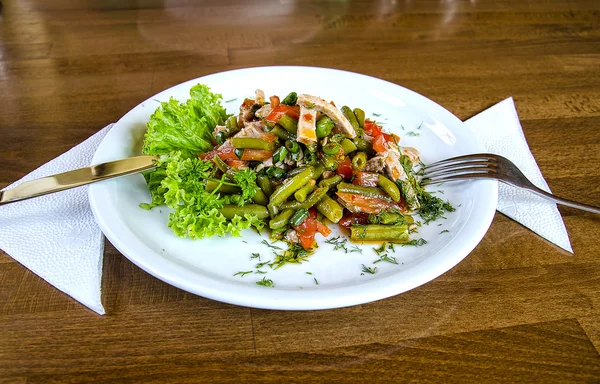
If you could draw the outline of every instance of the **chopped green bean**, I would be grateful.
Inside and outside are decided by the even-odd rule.
[[[354,108],[353,112],[358,123],[360,128],[364,128],[365,113],[362,109],[358,108]]]
[[[270,196],[273,192],[274,190],[273,185],[268,176],[264,175],[258,175],[257,178],[257,184],[261,189],[266,196]]]
[[[318,119],[316,123],[316,134],[317,138],[323,138],[330,135],[335,125],[333,121],[328,116],[324,115]]]
[[[334,155],[338,154],[341,148],[342,147],[338,144],[333,142],[330,142],[328,143],[322,147],[324,153],[328,155]]]
[[[241,207],[233,204],[229,204],[222,207],[220,211],[225,217],[225,218],[230,220],[236,216],[244,217],[245,214],[249,214],[254,215],[260,219],[264,219],[269,217],[269,213],[266,207],[262,206],[263,205],[249,204]]]
[[[309,214],[307,209],[301,208],[294,213],[294,215],[290,218],[289,223],[291,226],[296,227],[300,225],[307,218]]]
[[[329,188],[319,187],[303,202],[293,201],[295,202],[286,202],[281,205],[281,209],[298,209],[303,208],[308,209],[317,204],[326,194]]]
[[[274,142],[268,142],[264,140],[257,138],[250,138],[246,137],[242,138],[238,138],[234,137],[231,140],[233,146],[237,149],[252,149],[267,150],[274,151],[276,143]]]
[[[285,143],[285,147],[292,153],[296,153],[300,150],[300,146],[299,145],[296,141],[290,140],[286,140]]]
[[[290,219],[294,213],[294,210],[290,209],[286,209],[288,210],[284,210],[272,219],[271,219],[269,223],[269,227],[272,229],[276,229],[281,228],[287,225]]]
[[[339,192],[356,194],[371,197],[383,199],[389,201],[391,201],[387,194],[382,191],[378,188],[374,187],[365,187],[347,183],[342,182],[337,185],[337,188]]]
[[[229,133],[229,135],[233,134],[239,131],[240,129],[238,126],[237,121],[237,117],[235,116],[230,116],[226,121],[226,123],[225,124],[228,129]]]
[[[309,194],[314,191],[316,183],[314,179],[311,179],[307,184],[294,193],[294,198],[299,202],[304,202]]]
[[[342,176],[338,175],[336,175],[329,178],[321,180],[319,183],[319,186],[322,187],[332,188],[338,184],[343,180]]]
[[[352,159],[352,167],[357,170],[361,170],[365,168],[367,161],[367,156],[365,152],[357,152]]]
[[[391,197],[394,202],[398,202],[400,199],[400,193],[399,189],[396,184],[384,176],[380,174],[378,176],[378,183],[379,187]]]
[[[297,102],[297,93],[295,92],[291,92],[281,101],[281,105],[282,104],[290,106],[294,106]]]
[[[284,202],[293,194],[299,189],[305,185],[312,176],[312,169],[308,169],[302,172],[283,182],[273,193],[270,198],[270,204],[277,206]]]
[[[280,125],[286,130],[291,133],[296,134],[297,132],[298,120],[286,114],[285,114],[276,122]]]
[[[218,181],[208,180],[206,183],[206,187],[205,187],[207,192],[212,192],[216,190],[220,193],[223,194],[237,194],[241,193],[241,189],[238,187],[229,185],[221,184],[220,188],[219,186],[220,183]]]
[[[369,225],[354,225],[350,227],[351,233],[350,240],[361,241],[359,240],[374,241],[390,241],[404,243],[409,241],[408,225],[381,225],[371,224]]]
[[[274,152],[273,157],[273,163],[283,162],[285,159],[288,153],[288,151],[284,146],[281,146]]]
[[[357,149],[357,147],[352,141],[348,139],[344,139],[341,143],[341,146],[343,150],[345,155],[347,155]]]
[[[338,223],[341,218],[342,218],[343,214],[343,209],[339,203],[338,203],[329,196],[325,195],[316,205],[317,210],[333,223]]]
[[[222,145],[226,141],[228,137],[228,133],[227,130],[222,130],[217,133],[215,137],[217,144]]]
[[[260,205],[265,206],[268,204],[269,200],[268,196],[259,188],[256,192],[252,199],[255,203]]]
[[[356,129],[360,128],[360,126],[353,111],[347,106],[342,106],[341,111],[348,120],[354,129]]]
[[[365,152],[368,153],[372,151],[372,145],[366,140],[361,137],[357,136],[357,137],[353,139],[353,141],[359,151]]]
[[[323,155],[322,160],[322,162],[326,170],[332,171],[336,170],[338,166],[338,163],[334,156],[327,155]]]
[[[290,140],[295,142],[296,140],[296,135],[292,133],[289,132],[279,125],[277,123],[274,128],[270,131],[270,133],[278,137],[279,139],[284,140]]]

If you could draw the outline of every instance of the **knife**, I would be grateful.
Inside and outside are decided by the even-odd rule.
[[[24,182],[12,189],[0,191],[0,205],[6,204],[48,194],[105,180],[136,173],[156,167],[157,156],[143,155],[99,164],[66,172]]]

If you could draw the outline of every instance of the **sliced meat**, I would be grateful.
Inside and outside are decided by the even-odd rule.
[[[310,109],[302,105],[301,104],[300,109],[297,132],[297,141],[306,145],[311,145],[317,143],[316,129],[316,115],[317,111],[314,109]]]
[[[350,138],[356,137],[356,132],[348,120],[339,109],[325,100],[318,97],[305,94],[302,94],[298,96],[297,104],[308,109],[314,109],[319,112],[323,113],[333,120],[336,125],[344,135]]]
[[[374,157],[368,160],[365,166],[364,171],[369,172],[373,172],[382,173],[383,170],[385,166],[385,157],[381,154],[379,155]]]
[[[402,150],[403,155],[407,156],[412,163],[414,164],[419,162],[420,160],[420,154],[417,149],[416,149],[412,147],[403,147]]]
[[[260,122],[246,122],[243,127],[238,133],[233,136],[236,137],[260,138],[262,138],[263,132],[264,123]]]
[[[393,181],[400,180],[407,180],[407,176],[401,164],[400,159],[400,154],[397,148],[389,148],[383,153],[385,160],[385,165],[386,171],[388,175]]]
[[[261,119],[265,119],[271,112],[273,108],[271,104],[264,104],[259,110],[255,112],[255,116]]]
[[[265,93],[261,89],[257,89],[255,92],[255,100],[256,104],[263,105],[265,101]]]

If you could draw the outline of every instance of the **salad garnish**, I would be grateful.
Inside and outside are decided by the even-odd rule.
[[[400,137],[384,131],[381,124],[366,117],[361,108],[337,107],[334,103],[313,95],[291,92],[282,100],[277,96],[265,97],[263,90],[257,90],[253,98],[244,99],[235,115],[227,114],[220,94],[213,93],[206,85],[199,84],[191,88],[189,100],[182,102],[172,99],[161,103],[150,119],[143,146],[143,154],[159,155],[158,167],[144,174],[152,200],[139,205],[146,210],[166,204],[171,209],[168,224],[177,236],[195,239],[227,235],[240,236],[243,230],[250,228],[260,231],[268,227],[271,241],[284,241],[289,246],[285,249],[262,240],[274,253],[274,261],[260,262],[254,267],[258,269],[266,265],[276,269],[288,263],[300,263],[312,254],[317,246],[315,238],[319,236],[328,237],[331,233],[330,224],[337,224],[349,231],[349,240],[385,242],[376,250],[380,261],[397,264],[396,259],[384,253],[392,244],[420,246],[427,242],[422,239],[410,239],[421,223],[413,217],[418,214],[426,225],[454,210],[450,203],[425,191],[418,181],[418,167],[422,165],[419,152],[414,148],[400,145]],[[355,245],[348,247],[348,239],[337,236],[324,241],[345,252],[363,252]],[[363,266],[363,273],[374,274],[377,268]],[[256,284],[272,286],[272,280],[264,278]],[[242,271],[235,274],[243,276],[251,272]]]

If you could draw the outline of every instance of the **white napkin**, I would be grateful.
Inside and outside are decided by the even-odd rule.
[[[88,200],[87,187],[80,187],[36,198],[13,203],[0,207],[0,248],[26,267],[51,284],[99,314],[105,314],[101,301],[101,283],[104,242],[103,234],[95,222]],[[67,152],[52,160],[6,188],[11,188],[25,181],[88,166],[90,165],[94,153],[101,141],[112,126],[111,124]]]
[[[517,166],[534,185],[548,192],[550,190],[533,156],[530,151],[523,132],[512,97],[508,98],[464,122],[478,139],[490,153],[501,155],[514,162]],[[532,194],[523,189],[518,188],[499,182],[499,193],[497,210],[525,226],[551,242],[568,251],[573,253],[565,226],[555,203]]]

